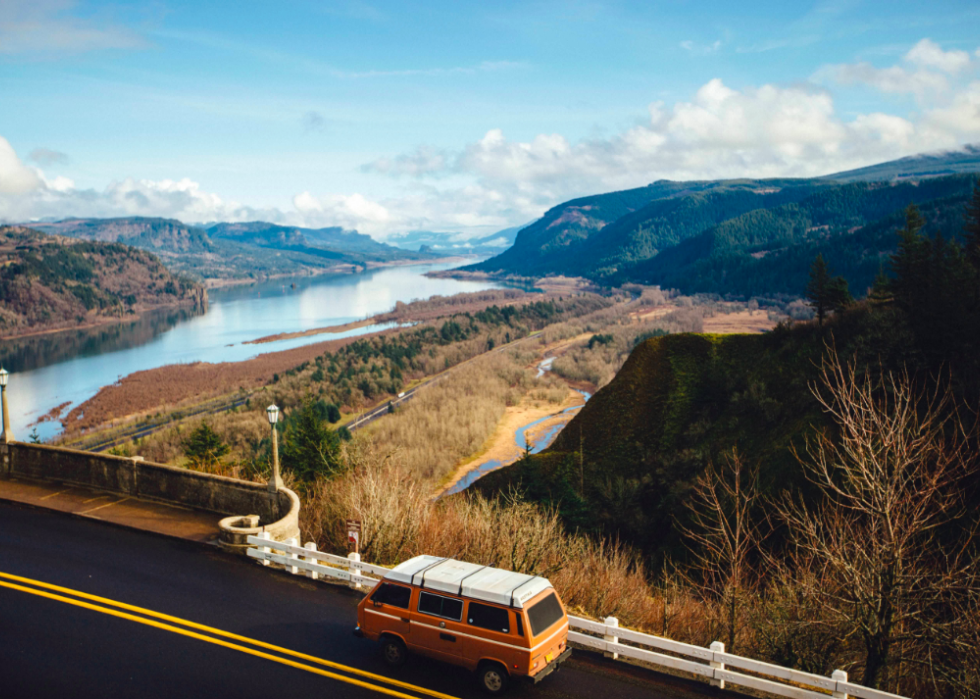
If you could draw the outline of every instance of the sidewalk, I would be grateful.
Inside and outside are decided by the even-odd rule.
[[[215,513],[204,512],[158,502],[143,500],[119,494],[93,490],[78,486],[10,478],[0,480],[0,499],[56,511],[136,529],[201,543],[217,544],[218,522],[222,516]]]

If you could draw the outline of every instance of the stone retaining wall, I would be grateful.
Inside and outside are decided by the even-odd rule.
[[[284,488],[272,496],[265,484],[250,482],[132,458],[44,445],[15,442],[0,446],[3,458],[0,464],[0,478],[17,477],[78,485],[138,498],[160,501],[224,515],[258,515],[260,527],[264,526],[278,540],[298,536],[299,499],[295,494]]]

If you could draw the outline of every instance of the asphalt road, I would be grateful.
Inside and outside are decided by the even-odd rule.
[[[309,697],[482,697],[470,672],[418,657],[394,673],[383,665],[372,642],[351,636],[360,595],[344,588],[316,583],[264,568],[254,562],[207,547],[50,512],[0,502],[0,697],[7,699],[57,697],[205,697],[209,699],[285,696],[294,699]],[[699,686],[579,652],[560,671],[536,687],[517,685],[509,696],[522,699],[693,697],[711,694]]]

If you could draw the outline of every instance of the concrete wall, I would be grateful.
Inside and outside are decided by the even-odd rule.
[[[4,457],[0,466],[0,477],[18,477],[79,485],[140,498],[166,502],[225,515],[259,515],[260,521],[277,539],[298,536],[299,499],[290,491],[282,489],[273,497],[265,485],[131,458],[43,445],[14,442],[0,447]]]

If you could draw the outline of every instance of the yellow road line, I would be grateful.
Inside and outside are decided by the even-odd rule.
[[[53,590],[160,619],[246,643],[367,678],[440,699],[457,699],[452,696],[341,664],[285,648],[151,610],[28,578],[0,572],[0,578],[22,582],[37,587]],[[409,697],[401,693],[283,659],[179,628],[129,614],[10,583],[0,582],[0,586],[15,589],[127,619],[238,650],[354,684],[399,697]]]

